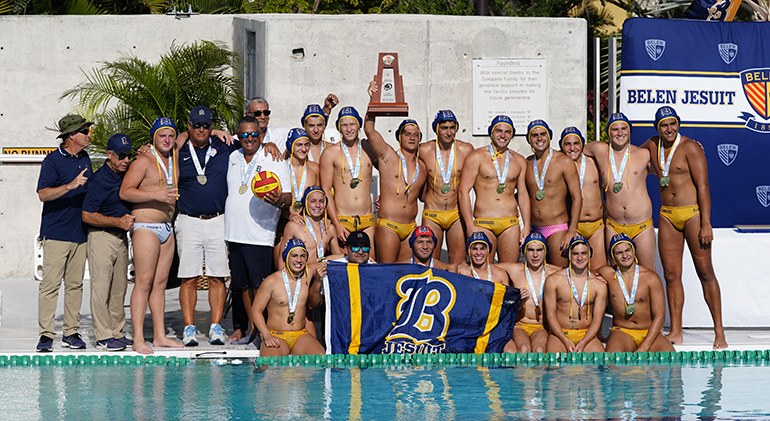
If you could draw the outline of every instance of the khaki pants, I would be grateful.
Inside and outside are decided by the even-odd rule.
[[[90,277],[90,303],[95,340],[101,341],[113,338],[117,339],[123,336],[122,332],[126,319],[124,304],[127,286],[128,244],[126,235],[118,236],[112,233],[100,230],[90,230],[88,236],[88,261]]]
[[[56,336],[54,329],[54,319],[62,277],[64,281],[64,302],[63,335],[68,336],[78,332],[79,326],[79,311],[82,303],[83,279],[87,254],[87,247],[85,242],[81,243],[69,242],[46,239],[43,243],[44,258],[43,263],[43,278],[39,285],[38,310],[39,334],[52,338]]]

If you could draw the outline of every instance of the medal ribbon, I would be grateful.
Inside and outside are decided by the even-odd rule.
[[[539,176],[538,171],[537,164],[537,160],[536,156],[533,156],[533,167],[535,180],[539,191],[544,190],[544,184],[547,171],[551,159],[553,155],[553,149],[549,149],[549,154],[545,161],[542,177]]]
[[[295,312],[297,304],[301,286],[301,275],[295,280],[297,281],[293,298],[292,299],[291,291],[288,279],[286,272],[286,267],[282,272],[283,279],[287,293],[288,305],[290,314]]]
[[[635,270],[633,284],[631,293],[630,297],[627,291],[620,269],[616,269],[616,278],[617,278],[624,296],[625,300],[628,305],[634,304],[638,284],[639,276],[639,266],[635,264]]]
[[[358,140],[358,153],[356,166],[354,172],[353,167],[352,160],[348,151],[348,149],[344,142],[340,142],[341,149],[348,164],[350,170],[351,176],[354,179],[359,178],[360,171],[361,165],[361,144]],[[342,181],[344,184],[344,165],[342,171]]]
[[[660,135],[658,141],[659,161],[659,165],[662,171],[664,177],[668,176],[673,156],[675,151],[679,144],[681,139],[681,135],[677,133],[677,137],[674,142],[667,160],[665,157],[665,152],[664,148],[661,148],[661,144]],[[665,160],[665,165],[663,164]]]
[[[322,154],[325,149],[325,142],[326,144],[325,137],[326,139],[325,131],[322,135],[321,146],[321,152]],[[308,153],[308,157],[309,161],[317,162],[321,163],[313,158],[312,150],[309,150]],[[320,160],[320,155],[319,158]]]
[[[584,180],[586,164],[586,159],[585,155],[581,153],[581,162],[579,174],[580,188],[582,192],[583,189]],[[577,166],[577,162],[575,162],[576,167]]]
[[[292,190],[293,202],[301,202],[305,187],[307,174],[306,168],[307,166],[307,159],[303,167],[300,185],[297,187],[296,176],[291,164],[292,160],[291,158],[287,163],[289,167],[289,169],[292,185]]]
[[[509,167],[509,152],[506,147],[505,154],[505,162],[503,171],[501,174],[497,159],[498,156],[502,156],[502,152],[495,152],[491,143],[488,146],[497,175],[498,181],[501,185],[505,184]]]
[[[570,272],[570,268],[567,268],[566,271],[568,282],[571,288],[572,293],[576,303],[579,305],[579,309],[582,309],[585,303],[590,292],[589,286],[590,284],[590,271],[589,273],[589,277],[584,287],[582,301],[579,298],[578,293],[574,284],[571,279]],[[570,300],[570,312],[569,316],[572,317],[572,305],[571,307],[572,300]],[[590,315],[590,308],[589,313]]]
[[[434,261],[432,257],[431,257],[429,261],[429,265],[427,265],[431,268],[433,268]],[[414,258],[414,256],[411,257],[411,262],[412,264],[416,264]]]
[[[445,184],[452,180],[453,188],[456,188],[455,184],[456,180],[453,179],[452,174],[453,170],[456,165],[456,157],[455,153],[456,145],[456,141],[453,140],[450,155],[449,157],[450,165],[446,171],[443,162],[439,148],[437,139],[436,144],[436,165],[440,171],[443,183]],[[436,181],[439,170],[434,175],[434,187],[436,182]]]
[[[241,180],[241,185],[245,186],[253,169],[254,165],[256,161],[255,157],[253,155],[251,162],[246,170],[244,154],[241,148],[240,158]],[[260,145],[260,149],[254,154],[261,152],[262,147]]]
[[[156,159],[160,174],[161,170],[166,179],[166,186],[175,186],[176,184],[174,179],[176,178],[176,173],[174,172],[173,159],[173,154],[169,152],[168,170],[166,166],[162,161],[160,157],[156,151],[154,146],[151,146],[150,150],[153,155]],[[163,185],[161,188],[165,188]]]
[[[323,236],[325,236],[323,218],[320,225],[321,237],[321,241],[319,242],[313,227],[312,226],[308,217],[305,215],[304,217],[305,225],[308,229],[313,239],[316,243],[317,255],[318,258],[322,258],[325,256],[323,244]]]
[[[616,170],[616,166],[613,152],[612,147],[608,147],[609,156],[609,160],[611,165],[612,172],[614,180],[617,184],[619,178],[622,180],[622,175],[628,162],[630,166],[630,143],[626,148],[619,172]],[[629,178],[630,174],[630,170],[628,170],[626,184],[630,188]],[[606,192],[609,185],[609,171],[608,174],[608,181],[605,187]]]
[[[492,283],[492,279],[491,268],[488,264],[488,276],[487,280]],[[471,269],[475,279],[481,279],[478,274],[472,266],[471,265]]]
[[[202,168],[194,147],[193,148],[192,141],[188,141],[188,146],[190,154],[197,172],[198,176],[202,176],[206,174],[205,173],[206,166],[210,158],[216,154],[216,150],[212,150],[211,145],[210,139],[208,146],[205,156],[205,162]]]
[[[545,266],[542,267],[541,283],[539,295],[536,295],[535,288],[527,265],[525,265],[525,273],[527,281],[531,294],[534,303],[536,307],[539,306],[543,296],[545,279],[546,277],[546,273]]]
[[[416,181],[419,174],[419,162],[417,158],[415,159],[416,167],[414,174],[411,181],[412,182],[408,181],[408,171],[405,157],[404,156],[401,151],[401,149],[399,146],[399,150],[397,153],[400,159],[401,163],[401,168],[399,171],[399,181],[401,177],[401,172],[403,169],[405,183],[407,184],[405,190],[405,195],[409,189],[414,183]],[[397,187],[397,195],[400,191],[400,180]]]

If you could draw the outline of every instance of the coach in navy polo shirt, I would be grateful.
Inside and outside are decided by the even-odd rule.
[[[96,347],[101,350],[116,351],[124,349],[134,343],[122,334],[126,319],[124,305],[127,286],[128,248],[127,232],[131,230],[135,219],[130,210],[130,204],[120,200],[119,193],[122,181],[132,156],[132,147],[130,139],[125,134],[115,134],[107,142],[107,158],[103,166],[95,172],[88,183],[89,187],[84,200],[82,214],[83,221],[88,224],[88,259],[91,293],[90,301]]]
[[[89,145],[91,123],[78,115],[68,115],[59,120],[58,125],[62,142],[56,150],[48,154],[42,163],[37,188],[38,197],[43,204],[40,234],[44,253],[43,278],[39,285],[38,316],[40,340],[36,348],[38,352],[51,352],[54,336],[54,319],[60,286],[64,278],[64,309],[62,346],[80,349],[86,347],[79,334],[79,312],[82,301],[83,280],[86,256],[86,231],[81,219],[81,210],[86,191],[86,183],[91,174],[91,164],[89,156],[84,149]]]

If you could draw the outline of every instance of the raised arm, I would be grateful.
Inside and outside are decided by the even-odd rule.
[[[371,115],[367,112],[364,121],[364,132],[372,148],[378,159],[389,153],[387,152],[392,149],[385,141],[379,132],[375,128],[375,116]],[[372,94],[378,90],[376,83],[371,81],[367,91],[371,99]]]
[[[88,179],[85,174],[91,168],[84,168],[71,182],[60,186],[43,188],[37,191],[40,202],[52,201],[60,198],[72,190],[76,189],[86,183]]]

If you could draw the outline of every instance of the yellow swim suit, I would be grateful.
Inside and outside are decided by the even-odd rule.
[[[337,218],[341,225],[349,231],[364,230],[375,225],[375,219],[373,213],[368,215],[360,215],[352,216],[338,215]]]
[[[518,323],[514,326],[522,329],[526,332],[528,336],[530,336],[535,332],[539,330],[543,330],[544,329],[543,325],[535,324]]]
[[[271,335],[277,338],[283,339],[287,344],[291,352],[296,343],[299,338],[309,333],[310,332],[306,329],[295,331],[271,331]]]
[[[684,228],[687,222],[699,212],[699,208],[696,204],[691,206],[673,207],[665,206],[661,206],[660,212],[660,216],[662,216],[669,220],[676,229],[681,232]]]
[[[518,226],[519,222],[518,217],[504,217],[500,218],[474,218],[474,225],[484,228],[488,229],[498,236],[504,232],[504,231],[513,226]]]
[[[643,330],[624,328],[618,326],[614,326],[611,328],[611,332],[618,331],[618,330],[628,335],[633,339],[635,343],[637,348],[639,347],[642,342],[648,335],[648,330]]]
[[[431,221],[435,223],[440,226],[444,231],[448,230],[454,223],[460,219],[459,210],[454,208],[453,210],[442,211],[432,210],[424,210],[423,214],[423,218]]]
[[[401,241],[405,240],[414,230],[416,227],[416,223],[406,224],[399,223],[386,219],[382,218],[378,218],[376,225],[378,226],[382,226],[389,229],[398,235]]]
[[[632,239],[633,239],[641,233],[647,229],[653,227],[653,223],[652,218],[646,221],[638,224],[629,225],[625,225],[617,223],[608,218],[606,220],[606,225],[616,233],[618,234],[623,233]]]
[[[600,219],[592,222],[579,222],[578,224],[577,233],[588,239],[599,229],[605,226],[604,219]]]
[[[583,339],[588,329],[563,329],[563,333],[567,336],[567,338],[571,341],[576,345],[581,339]]]

